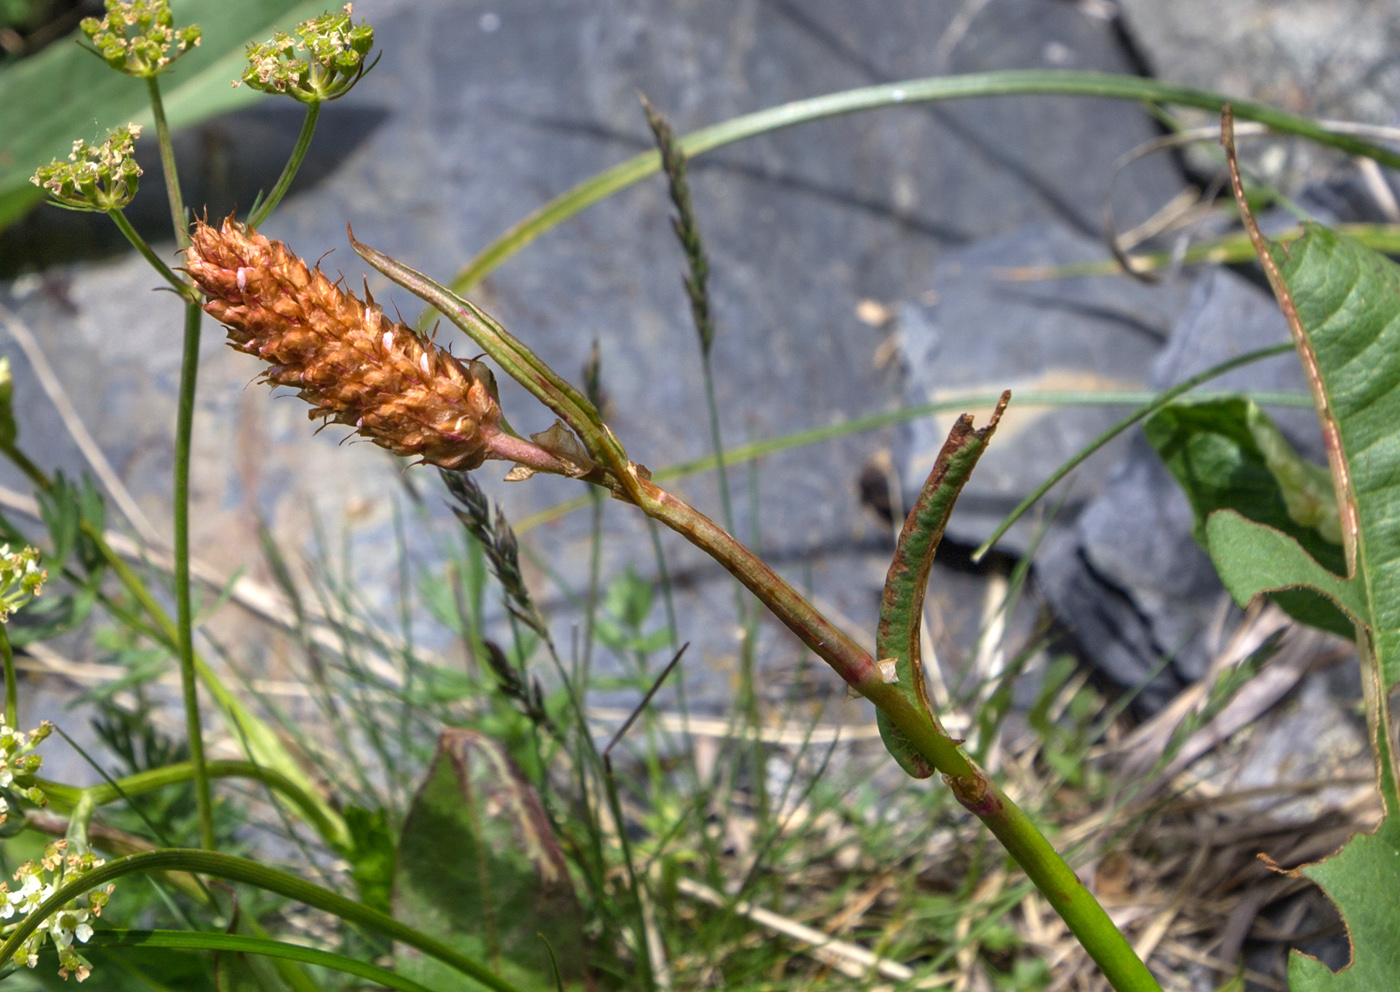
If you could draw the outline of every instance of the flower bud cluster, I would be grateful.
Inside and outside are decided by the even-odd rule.
[[[244,83],[262,92],[288,95],[303,103],[312,104],[335,99],[349,91],[367,70],[365,59],[373,45],[373,28],[364,21],[357,25],[351,23],[352,4],[347,3],[341,13],[327,13],[298,25],[296,39],[284,32],[279,32],[269,41],[249,46],[247,53],[249,67],[233,85]],[[297,50],[306,52],[306,58],[297,57]]]
[[[0,544],[0,623],[5,622],[13,612],[23,606],[40,593],[47,576],[46,571],[39,566],[40,556],[38,549],[31,546],[12,552],[9,544]]]
[[[69,902],[45,919],[15,952],[14,964],[35,968],[46,936],[53,941],[59,957],[59,975],[66,980],[71,975],[81,982],[91,975],[91,964],[76,951],[74,944],[86,943],[94,932],[90,920],[100,916],[115,889],[113,884],[91,890]],[[9,919],[17,915],[25,917],[34,912],[63,885],[101,866],[105,862],[90,853],[67,853],[68,841],[58,840],[47,846],[43,859],[22,864],[13,876],[19,887],[12,891],[7,884],[0,883],[0,919]]]
[[[39,744],[52,733],[53,724],[45,721],[28,734],[10,727],[0,718],[0,823],[4,822],[11,807],[9,797],[20,796],[37,805],[46,805],[47,797],[33,781],[42,764],[42,757],[33,753]]]
[[[86,18],[80,24],[81,30],[93,43],[98,53],[112,68],[131,76],[149,78],[164,72],[175,60],[200,43],[201,31],[196,25],[175,30],[168,0],[105,0],[106,15],[102,19]]]
[[[30,179],[33,184],[47,190],[57,205],[77,210],[106,212],[126,207],[135,196],[142,171],[134,159],[134,143],[143,129],[135,123],[110,130],[107,139],[95,147],[80,139],[75,141],[67,161],[55,160],[49,165],[40,167]]]

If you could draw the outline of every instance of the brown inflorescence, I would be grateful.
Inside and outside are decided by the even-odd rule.
[[[198,221],[187,254],[189,275],[208,298],[203,309],[227,327],[229,344],[270,364],[262,380],[298,389],[300,397],[315,407],[309,416],[347,425],[399,456],[416,456],[429,463],[456,470],[476,469],[487,456],[490,439],[499,432],[500,410],[489,386],[489,373],[479,362],[462,362],[403,323],[387,320],[366,289],[365,303],[304,262],[279,241],[272,241],[229,218],[218,228]]]

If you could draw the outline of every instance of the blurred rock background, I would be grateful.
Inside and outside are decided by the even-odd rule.
[[[652,144],[636,95],[645,92],[682,132],[790,100],[889,80],[1002,69],[1063,68],[1147,74],[1276,102],[1297,111],[1391,123],[1395,10],[1382,3],[1118,4],[1102,0],[937,0],[892,4],[750,0],[738,3],[360,0],[355,12],[374,23],[383,61],[347,99],[327,106],[306,167],[265,232],[356,285],[365,269],[344,241],[347,222],[360,239],[444,280],[508,225],[560,192]],[[944,397],[954,390],[1157,388],[1286,332],[1249,273],[1185,271],[1150,286],[1116,277],[1009,283],[998,270],[1105,258],[1101,218],[1110,201],[1119,231],[1147,220],[1189,184],[1207,184],[1197,157],[1150,156],[1116,175],[1119,158],[1162,133],[1159,123],[1133,103],[1035,96],[912,106],[820,122],[727,147],[693,162],[694,198],[711,258],[718,331],[714,356],[725,441],[732,445]],[[611,423],[634,458],[656,468],[709,452],[699,361],[662,179],[656,177],[566,222],[491,274],[474,297],[565,374],[577,374],[597,340]],[[1158,673],[1140,701],[1154,708],[1202,673],[1232,612],[1190,535],[1184,504],[1140,439],[1114,443],[1051,497],[1032,592],[1007,628],[1012,651],[1049,615],[1070,647],[1125,687]],[[416,497],[430,517],[447,514],[436,478],[328,431],[314,437],[301,403],[249,384],[259,370],[206,323],[196,437],[194,529],[198,555],[221,569],[268,578],[257,544],[262,522],[292,554],[352,553],[368,600],[390,613],[397,581],[396,514]],[[180,308],[104,219],[41,208],[0,235],[0,300],[32,330],[76,408],[150,521],[167,521]],[[951,417],[803,447],[730,471],[740,534],[855,631],[871,632],[893,537],[877,510],[909,503]],[[932,634],[950,679],[970,657],[988,600],[986,576],[1002,576],[1036,536],[1030,522],[1011,533],[989,565],[973,568],[966,553],[1052,468],[1123,414],[1123,409],[1014,410],[967,493],[930,593]],[[176,138],[188,203],[216,218],[273,184],[300,125],[297,107],[272,100],[182,131]],[[687,671],[693,705],[721,713],[730,700],[737,645],[731,580],[700,554],[664,536],[683,638],[695,641]],[[586,585],[591,514],[582,511],[527,535],[557,575],[529,575],[566,645],[581,619],[569,596]],[[1385,196],[1347,161],[1315,153],[1290,175],[1317,213],[1335,219],[1384,216]],[[73,476],[86,467],[13,342],[7,338],[27,447]],[[605,505],[602,575],[657,576],[649,535],[635,513]],[[503,486],[491,466],[480,474],[516,521],[578,493],[562,479]],[[801,668],[799,645],[774,622],[762,623],[758,651],[774,698],[784,698]],[[170,254],[158,162],[146,142],[146,178],[132,218]],[[1227,383],[1296,389],[1302,382],[1283,359]],[[519,428],[539,431],[549,423],[518,389],[505,389],[505,408]],[[719,514],[715,476],[685,478],[676,488],[707,512]],[[375,297],[414,320],[418,302],[372,274]],[[415,556],[433,561],[435,539],[412,525],[402,528]],[[262,642],[235,614],[214,628],[243,638],[253,658]],[[1299,417],[1285,424],[1298,444],[1316,452],[1316,427]],[[839,688],[820,670],[801,676],[818,699]],[[0,482],[23,488],[6,466]]]

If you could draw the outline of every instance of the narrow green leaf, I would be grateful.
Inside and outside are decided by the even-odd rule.
[[[1013,70],[915,79],[854,89],[787,103],[713,125],[684,136],[679,144],[685,155],[692,158],[725,145],[808,122],[875,109],[968,98],[1023,95],[1071,95],[1195,107],[1218,113],[1231,99],[1220,94],[1137,76],[1071,71]],[[465,293],[478,284],[488,273],[547,231],[586,208],[660,171],[660,155],[654,151],[638,155],[578,184],[527,215],[478,253],[449,285],[455,292]],[[1320,144],[1371,158],[1391,168],[1400,168],[1400,156],[1349,135],[1331,132],[1317,122],[1256,102],[1233,102],[1235,116],[1263,123],[1279,133],[1298,135]]]
[[[886,579],[877,631],[877,658],[883,670],[892,664],[895,688],[947,738],[929,704],[921,658],[921,625],[925,593],[933,559],[957,499],[994,432],[1011,396],[1004,392],[986,427],[973,429],[971,416],[965,414],[955,423],[916,502],[905,520]],[[908,774],[918,778],[928,778],[935,770],[881,709],[876,717],[885,746]]]
[[[467,729],[449,729],[442,734],[435,758],[409,812],[400,840],[394,890],[395,917],[474,959],[487,961],[508,980],[530,989],[554,985],[550,948],[556,953],[565,981],[576,985],[586,976],[583,918],[564,859],[535,790],[497,742]],[[437,961],[403,948],[397,955],[399,970],[438,992],[451,992],[461,986],[459,974]]]
[[[16,923],[0,945],[0,960],[9,961],[20,944],[46,919],[77,896],[128,875],[168,871],[190,872],[248,884],[298,901],[411,946],[449,965],[494,992],[521,992],[515,985],[466,955],[403,922],[316,884],[250,860],[205,850],[168,848],[116,858],[60,886],[26,917]],[[454,989],[462,987],[460,977]]]
[[[318,966],[354,976],[400,992],[431,992],[422,985],[387,969],[332,952],[283,941],[235,934],[157,930],[104,930],[94,934],[88,945],[94,947],[149,948],[184,950],[215,951],[231,954],[253,954]]]

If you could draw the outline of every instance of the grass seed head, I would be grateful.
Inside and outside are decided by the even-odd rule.
[[[309,416],[343,424],[400,456],[416,456],[429,463],[453,470],[476,469],[487,456],[489,438],[499,431],[500,409],[488,386],[490,376],[481,362],[462,362],[403,323],[388,320],[366,291],[366,303],[331,281],[318,267],[312,268],[280,242],[270,240],[228,218],[217,228],[199,221],[191,238],[187,270],[208,301],[203,308],[227,327],[229,345],[269,363],[262,380],[298,389],[300,397],[315,407]]]

